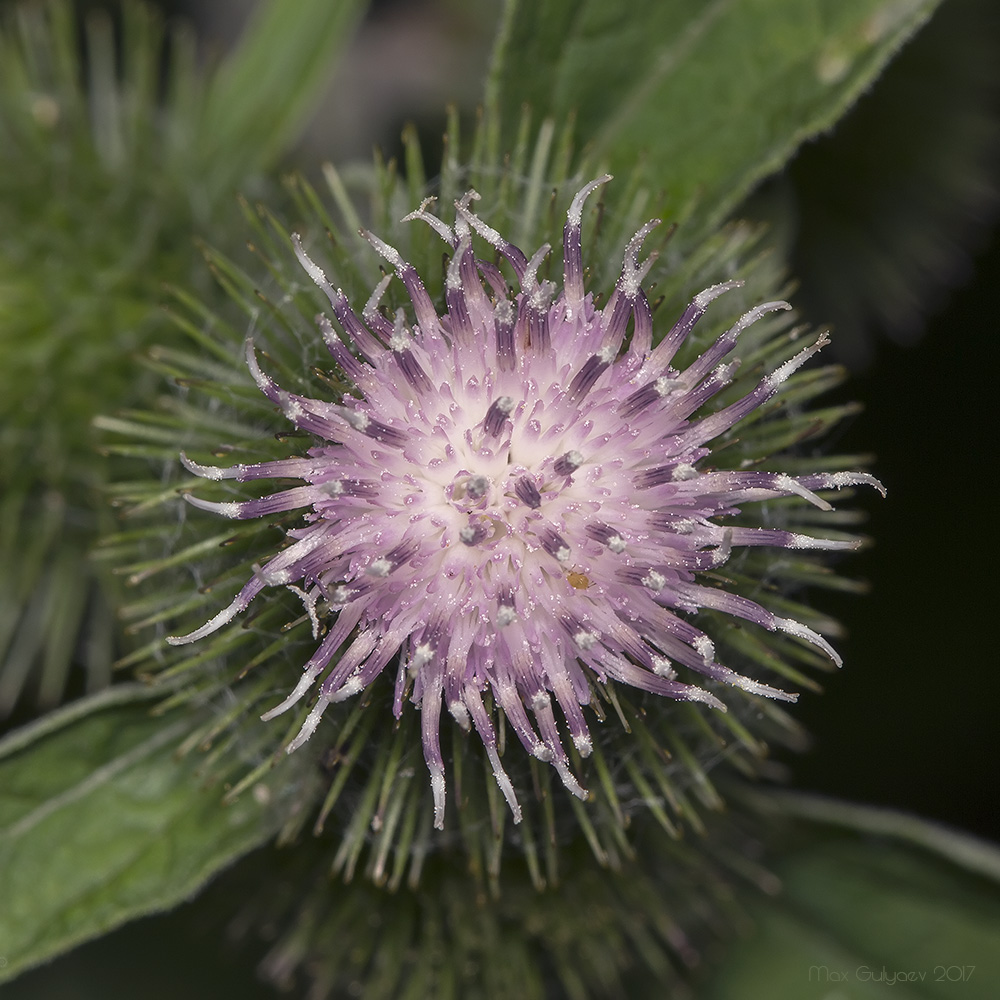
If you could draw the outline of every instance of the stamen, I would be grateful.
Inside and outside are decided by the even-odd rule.
[[[547,353],[551,348],[548,314],[549,307],[557,291],[556,285],[549,281],[544,281],[529,295],[526,313],[528,335],[526,344],[538,353]]]
[[[384,257],[395,270],[406,289],[414,308],[417,320],[422,331],[429,335],[437,334],[440,326],[434,306],[418,273],[413,265],[403,259],[398,250],[363,228],[360,233],[380,255]]]
[[[714,643],[706,636],[703,635],[698,637],[693,641],[692,645],[695,650],[702,658],[706,665],[710,664],[714,661],[715,651]]]
[[[418,544],[414,540],[407,539],[394,546],[385,556],[375,559],[366,569],[366,573],[370,576],[377,578],[385,578],[393,571],[405,563],[414,555],[418,548]]]
[[[430,393],[433,388],[432,383],[415,357],[411,348],[412,340],[406,329],[404,312],[400,308],[396,314],[393,335],[388,344],[404,377],[411,387],[420,393]]]
[[[490,481],[488,477],[484,475],[478,474],[470,477],[467,481],[465,487],[466,495],[473,499],[481,499],[487,492],[490,485]]]
[[[516,310],[511,302],[504,297],[498,301],[494,313],[494,320],[496,335],[496,348],[498,364],[502,371],[513,371],[516,367],[515,329],[517,316]]]
[[[521,279],[522,290],[530,297],[538,291],[539,287],[537,283],[537,272],[542,262],[551,250],[551,245],[547,243],[541,246],[532,256]]]
[[[463,278],[463,271],[472,271],[471,262],[472,255],[471,242],[468,237],[462,237],[447,270],[445,288],[445,296],[451,335],[463,338],[471,338],[474,334],[465,292],[465,282]],[[463,269],[465,262],[469,265]]]
[[[470,547],[478,544],[484,540],[489,534],[489,530],[482,522],[467,525],[460,529],[459,533],[459,537],[462,543]]]
[[[585,530],[588,537],[606,546],[617,555],[625,551],[626,543],[616,530],[605,524],[599,523],[588,524]]]
[[[682,315],[649,357],[649,361],[653,368],[665,368],[673,358],[679,348],[687,338],[698,321],[704,314],[709,304],[716,298],[728,291],[742,286],[744,282],[740,280],[734,280],[712,286],[696,295]]]
[[[379,311],[379,305],[392,278],[392,274],[385,274],[376,285],[362,310],[362,319],[376,330],[389,327],[387,321]]]
[[[565,453],[556,460],[553,467],[555,474],[559,476],[569,476],[583,464],[584,459],[582,454],[576,450],[570,450]]]
[[[600,354],[593,354],[584,364],[574,377],[567,392],[568,398],[574,402],[579,402],[593,387],[601,375],[609,367],[609,361]]]
[[[403,432],[370,417],[368,413],[358,409],[331,405],[330,409],[342,418],[355,430],[373,439],[392,446],[399,447],[406,443],[407,438]]]
[[[499,436],[509,415],[515,407],[515,400],[510,396],[499,396],[490,406],[484,419],[484,429],[487,435],[491,437]]]
[[[541,505],[542,500],[541,495],[531,478],[527,476],[519,478],[514,487],[514,491],[517,497],[527,506],[533,509],[538,509]]]
[[[564,292],[567,305],[571,310],[575,310],[584,297],[582,251],[582,216],[584,204],[589,195],[612,179],[612,175],[606,174],[584,186],[574,197],[569,208],[563,234],[564,250]]]
[[[451,715],[463,730],[469,731],[470,727],[470,716],[466,705],[461,700],[456,700],[449,703],[448,708]]]
[[[672,482],[674,477],[674,465],[664,465],[641,471],[634,478],[635,486],[639,489],[649,489],[667,483]]]
[[[549,528],[542,532],[540,536],[540,541],[543,548],[561,563],[567,562],[571,555],[571,549],[564,539],[553,529]]]
[[[456,210],[459,218],[465,222],[477,233],[500,252],[510,263],[519,281],[523,279],[527,265],[527,259],[521,250],[503,238],[500,233],[485,223],[477,216],[468,209],[468,202],[464,199],[456,203]],[[470,191],[467,196],[478,200],[480,196],[475,191]]]

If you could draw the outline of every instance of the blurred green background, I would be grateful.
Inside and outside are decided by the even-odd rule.
[[[837,396],[864,402],[865,410],[831,442],[839,451],[875,454],[874,470],[890,491],[885,502],[862,495],[875,544],[845,564],[843,571],[871,582],[866,598],[823,594],[824,605],[845,623],[849,634],[837,643],[846,663],[842,672],[825,679],[826,694],[802,698],[795,714],[813,736],[810,752],[780,757],[794,787],[913,812],[996,840],[999,833],[995,707],[1000,663],[991,620],[998,602],[996,541],[992,523],[997,494],[995,422],[1000,244],[995,212],[1000,122],[996,68],[991,79],[980,85],[977,111],[995,134],[982,140],[975,171],[960,158],[941,194],[961,189],[965,170],[969,189],[992,177],[994,197],[938,199],[922,238],[938,244],[938,288],[923,300],[927,323],[911,314],[895,323],[861,310],[865,320],[842,334],[855,373]],[[3,1000],[88,1000],[92,997],[213,998],[274,996],[276,991],[256,981],[255,966],[265,946],[223,944],[218,914],[226,912],[226,876],[201,899],[164,916],[142,920],[0,988]],[[877,179],[850,166],[863,162],[874,122],[893,121],[892,100],[906,91],[888,78],[917,74],[932,54],[964,43],[956,23],[979,24],[974,57],[1000,67],[996,3],[952,0],[901,60],[878,87],[836,131],[811,145],[753,206],[780,204],[778,233],[788,243],[803,293],[794,300],[816,324],[832,317],[850,323],[852,312],[831,298],[819,238],[821,222],[842,203],[861,211]],[[433,130],[436,110],[480,72],[487,35],[476,35],[485,3],[461,12],[462,4],[385,0],[372,6],[365,44],[390,47],[391,30],[402,31],[414,59],[396,63],[397,83],[386,82],[377,107],[348,119],[329,109],[302,147],[302,157],[361,155],[373,140],[393,149],[398,128],[408,116]],[[174,14],[204,15],[211,44],[222,45],[239,22],[241,4],[165,2]],[[831,161],[845,166],[834,181],[824,172]],[[911,279],[931,290],[935,282],[914,270]],[[851,298],[849,269],[840,290]],[[379,73],[389,74],[388,62],[379,56]],[[924,135],[922,145],[949,141]],[[950,51],[951,63],[962,63],[962,53]]]

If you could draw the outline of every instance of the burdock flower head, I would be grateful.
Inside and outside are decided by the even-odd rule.
[[[784,701],[795,697],[717,663],[714,640],[689,619],[699,609],[714,610],[811,644],[839,663],[836,653],[816,631],[702,579],[743,546],[839,550],[857,543],[728,522],[745,505],[794,495],[829,510],[816,491],[878,481],[863,473],[786,474],[757,468],[732,471],[713,468],[712,443],[776,394],[785,380],[825,344],[823,336],[761,379],[747,395],[704,415],[705,405],[730,382],[740,362],[732,356],[742,331],[768,313],[790,308],[784,301],[765,302],[751,309],[689,365],[673,367],[678,351],[712,301],[740,283],[729,281],[701,291],[664,335],[654,339],[652,312],[641,285],[656,255],[640,260],[641,245],[658,222],[644,225],[626,245],[620,277],[601,309],[584,287],[581,229],[584,200],[610,177],[584,185],[570,205],[564,230],[562,286],[539,276],[549,245],[528,257],[473,213],[474,191],[458,201],[454,229],[427,211],[427,202],[409,217],[429,224],[452,249],[440,315],[415,268],[373,234],[364,235],[395,270],[413,306],[389,319],[377,306],[391,277],[385,277],[359,314],[294,239],[301,265],[328,298],[344,339],[324,316],[317,320],[332,357],[354,384],[356,394],[323,401],[284,391],[262,370],[251,342],[246,359],[259,388],[296,427],[318,439],[305,456],[218,469],[183,459],[188,470],[211,480],[293,479],[304,483],[257,500],[217,503],[186,497],[196,507],[241,520],[304,508],[305,525],[288,533],[294,541],[258,569],[228,607],[174,644],[198,641],[232,620],[266,587],[290,587],[305,601],[319,644],[290,695],[262,717],[272,720],[318,687],[318,698],[288,750],[299,748],[315,732],[327,706],[359,694],[392,663],[397,718],[407,698],[421,709],[423,750],[433,790],[435,826],[444,825],[446,777],[439,736],[442,701],[461,726],[476,729],[516,822],[521,811],[497,745],[499,712],[530,755],[552,764],[571,793],[587,796],[571,768],[567,737],[582,757],[593,747],[586,712],[594,684],[615,680],[654,694],[724,710],[723,684]],[[496,249],[517,279],[512,289],[498,266],[474,255],[474,233]]]

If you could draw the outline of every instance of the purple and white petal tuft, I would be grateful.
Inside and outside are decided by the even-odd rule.
[[[585,199],[612,178],[606,175],[584,186],[571,203],[563,234],[563,286],[539,278],[548,244],[529,256],[474,214],[474,191],[457,202],[454,229],[429,212],[430,200],[406,218],[430,225],[452,251],[439,311],[415,267],[376,235],[362,234],[394,271],[410,300],[412,321],[401,310],[392,321],[377,308],[390,277],[383,279],[359,314],[293,236],[294,250],[304,270],[329,299],[333,317],[318,323],[335,362],[357,383],[361,399],[317,400],[286,392],[263,370],[249,341],[246,360],[259,389],[317,441],[305,457],[218,469],[180,457],[189,473],[211,480],[299,479],[303,484],[251,501],[212,502],[185,495],[196,508],[240,520],[301,509],[307,525],[289,533],[293,542],[261,567],[228,606],[198,630],[168,642],[193,643],[234,620],[268,586],[290,587],[305,603],[319,645],[290,694],[262,717],[270,720],[317,693],[290,753],[317,731],[327,706],[362,692],[390,662],[399,662],[394,712],[400,714],[406,693],[421,714],[422,743],[432,791],[435,827],[444,825],[448,784],[440,730],[443,705],[460,725],[478,735],[516,823],[522,816],[515,789],[501,761],[496,722],[500,714],[528,753],[551,764],[570,793],[586,798],[567,751],[567,738],[584,758],[593,747],[585,713],[593,681],[613,679],[662,697],[726,709],[717,696],[719,682],[762,697],[793,700],[793,696],[717,663],[714,643],[688,620],[701,609],[711,609],[810,644],[839,664],[836,652],[818,632],[700,579],[744,547],[845,550],[857,544],[775,528],[731,526],[727,521],[746,504],[793,496],[826,510],[831,506],[817,491],[881,483],[863,472],[793,476],[776,471],[714,469],[711,444],[777,394],[786,380],[827,342],[824,336],[763,377],[740,399],[697,416],[732,378],[739,363],[728,358],[745,329],[788,303],[768,301],[749,310],[682,371],[670,365],[712,301],[741,283],[718,284],[701,292],[654,346],[652,313],[641,286],[657,254],[639,255],[656,222],[643,226],[625,248],[620,276],[602,309],[584,289],[582,228]],[[490,244],[516,275],[511,289],[495,263],[474,257],[473,232]],[[713,694],[695,682],[700,676],[715,683]]]

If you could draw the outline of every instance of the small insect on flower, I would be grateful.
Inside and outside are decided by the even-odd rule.
[[[741,505],[794,495],[829,510],[815,490],[878,482],[862,472],[794,476],[761,470],[717,471],[703,467],[713,441],[773,396],[784,381],[827,342],[823,336],[765,377],[747,395],[702,417],[693,416],[729,382],[738,363],[726,360],[742,331],[786,302],[766,302],[748,311],[697,358],[679,371],[670,363],[711,302],[741,282],[718,284],[700,293],[654,347],[652,312],[640,285],[655,257],[640,262],[640,248],[658,222],[644,225],[626,246],[621,274],[602,309],[584,289],[581,233],[584,202],[609,176],[587,183],[572,201],[564,227],[563,287],[538,277],[548,244],[529,258],[471,211],[475,191],[458,201],[454,228],[427,212],[427,202],[406,218],[428,222],[452,249],[440,316],[414,267],[373,234],[364,236],[395,270],[413,306],[387,320],[373,297],[360,316],[293,237],[300,263],[326,296],[352,352],[324,316],[317,319],[328,348],[361,397],[326,401],[285,392],[260,368],[252,342],[246,360],[259,388],[299,428],[318,440],[304,457],[226,468],[205,467],[181,456],[187,470],[211,480],[300,479],[306,484],[247,502],[212,503],[187,495],[193,506],[233,518],[251,518],[302,508],[305,525],[289,532],[293,542],[260,568],[225,610],[174,644],[198,641],[234,619],[267,586],[293,587],[313,609],[321,599],[336,612],[291,694],[262,717],[270,721],[318,687],[316,701],[288,752],[313,735],[327,706],[360,693],[397,658],[394,710],[398,719],[407,696],[421,709],[423,753],[430,773],[436,827],[443,827],[446,783],[439,733],[442,701],[462,727],[476,729],[516,822],[521,814],[514,788],[500,760],[495,713],[502,713],[527,752],[552,765],[572,794],[587,796],[570,766],[563,731],[584,757],[593,747],[585,712],[594,682],[618,681],[655,694],[725,709],[715,694],[679,679],[676,667],[760,695],[794,701],[794,697],[717,663],[713,640],[688,619],[698,609],[712,609],[809,642],[840,663],[825,639],[801,623],[777,616],[747,598],[699,583],[699,573],[722,566],[739,546],[846,549],[857,544],[771,529],[722,525]],[[474,255],[473,233],[497,249],[517,279],[512,290],[497,266]]]

